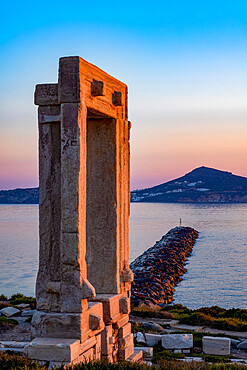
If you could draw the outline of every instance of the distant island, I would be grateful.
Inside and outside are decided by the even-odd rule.
[[[131,191],[131,202],[174,203],[190,203],[194,202],[219,203],[247,203],[247,178],[245,177],[234,175],[230,172],[224,171],[202,166],[193,170],[180,178],[155,186],[149,188]],[[0,190],[0,204],[39,204],[39,188],[35,188],[28,188],[9,190]]]
[[[39,188],[37,187],[35,188],[19,188],[12,190],[1,190],[0,193],[0,204],[38,204],[39,202]]]
[[[135,202],[170,203],[190,203],[194,202],[219,203],[247,203],[247,178],[245,177],[234,175],[230,172],[223,171],[203,166],[193,170],[180,178],[152,187],[140,190],[131,191],[131,202]]]

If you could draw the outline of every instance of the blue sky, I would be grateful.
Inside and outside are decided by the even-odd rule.
[[[160,183],[181,175],[200,165],[206,165],[247,176],[245,161],[247,150],[247,1],[214,1],[167,0],[161,1],[92,2],[76,1],[70,3],[65,1],[21,2],[14,1],[1,4],[0,41],[0,125],[1,130],[0,163],[1,168],[0,189],[19,187],[36,186],[38,182],[37,171],[37,131],[36,108],[33,104],[34,86],[38,83],[57,82],[58,57],[69,55],[79,55],[126,83],[129,88],[129,116],[132,123],[132,168],[131,172],[132,188],[139,188]]]

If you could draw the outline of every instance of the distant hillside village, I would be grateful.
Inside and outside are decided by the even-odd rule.
[[[247,178],[234,175],[230,172],[222,171],[206,167],[198,167],[184,176],[176,179],[147,189],[132,191],[131,194],[131,202],[172,203],[203,202],[212,203],[230,203],[247,203]]]
[[[177,179],[152,187],[140,190],[135,190],[131,192],[131,202],[168,203],[188,203],[193,202],[222,203],[247,203],[247,178],[235,175],[230,172],[222,171],[207,167],[202,166]],[[0,204],[39,204],[39,187],[33,188],[6,190],[0,190]]]

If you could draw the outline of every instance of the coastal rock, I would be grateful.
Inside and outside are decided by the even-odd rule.
[[[21,316],[26,317],[28,317],[33,316],[36,311],[37,310],[25,310],[27,311],[22,311]]]
[[[132,296],[131,295],[132,303],[140,306],[144,304],[148,306],[160,304],[170,304],[173,300],[173,295],[175,291],[175,286],[182,280],[181,276],[186,272],[185,263],[187,259],[190,255],[195,241],[198,236],[198,232],[192,228],[188,227],[176,227],[172,229],[157,242],[154,246],[150,248],[132,262],[130,266],[134,274],[134,281],[131,288]]]
[[[30,304],[22,303],[15,306],[19,308],[17,309],[29,309],[30,308]]]
[[[144,322],[144,328],[150,330],[158,331],[162,331],[165,329],[160,325],[151,321],[149,322]]]
[[[20,313],[21,311],[13,307],[9,306],[10,307],[6,307],[0,310],[0,313],[3,315],[7,317],[11,317]]]
[[[232,339],[231,337],[231,347],[236,348],[238,347],[236,346],[242,342],[240,340]]]
[[[239,349],[242,349],[247,350],[247,340],[245,340],[243,341],[237,345],[238,350]]]

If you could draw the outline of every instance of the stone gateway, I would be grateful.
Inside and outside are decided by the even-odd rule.
[[[36,286],[37,310],[32,321],[32,341],[26,350],[27,356],[33,359],[49,361],[53,364],[77,363],[84,360],[106,358],[112,361],[127,359],[134,360],[141,357],[141,353],[134,353],[133,338],[129,322],[130,302],[130,291],[133,275],[129,267],[128,223],[130,208],[130,123],[128,119],[128,97],[127,86],[78,56],[60,58],[58,84],[37,84],[35,92],[35,103],[38,107],[39,141],[39,174],[40,192],[39,205],[40,239],[39,268]]]

